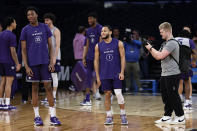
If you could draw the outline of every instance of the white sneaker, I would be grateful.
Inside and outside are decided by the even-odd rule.
[[[94,98],[97,100],[101,100],[101,96],[99,92],[98,91],[94,94]]]
[[[156,124],[163,123],[171,123],[172,119],[170,116],[164,116],[160,119],[155,121]]]
[[[192,104],[190,104],[191,102],[186,100],[186,103],[185,101],[183,109],[186,110],[192,110]]]
[[[185,116],[184,115],[179,117],[177,116],[175,116],[175,117],[171,122],[170,124],[185,124]]]
[[[192,106],[192,99],[190,99],[189,102]]]
[[[67,88],[71,91],[75,91],[76,90],[75,86],[72,85]]]

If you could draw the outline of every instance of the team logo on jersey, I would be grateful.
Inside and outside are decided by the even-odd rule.
[[[91,38],[91,43],[94,43],[95,39],[94,41],[94,38]]]
[[[41,43],[42,39],[42,37],[40,36],[36,36],[35,39],[35,43]]]
[[[107,54],[106,57],[107,62],[108,61],[112,61],[113,59],[113,55],[111,54]]]
[[[93,43],[95,42],[95,35],[91,33],[89,36],[90,38],[90,42]]]

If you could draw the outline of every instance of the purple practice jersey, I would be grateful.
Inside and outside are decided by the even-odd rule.
[[[14,62],[11,55],[10,47],[16,47],[17,45],[16,38],[15,34],[8,30],[3,31],[0,35],[0,63],[5,63],[14,64]]]
[[[119,40],[112,38],[112,41],[110,43],[106,43],[103,41],[98,44],[100,57],[99,60],[99,64],[100,78],[101,80],[106,79],[116,79],[118,76],[121,70],[121,63],[120,58],[119,45],[118,47]]]
[[[99,44],[99,40],[101,35],[102,26],[99,24],[97,24],[95,28],[93,28],[91,27],[87,29],[86,35],[86,39],[90,40],[89,41],[89,47],[88,51],[87,56],[86,58],[90,60],[94,60],[95,47],[98,42]]]
[[[26,41],[27,54],[27,58],[29,66],[33,66],[43,64],[47,64],[49,63],[49,59],[48,42],[48,38],[52,36],[52,34],[49,28],[46,24],[42,23],[39,23],[38,26],[26,25],[22,30],[20,40],[22,41]]]

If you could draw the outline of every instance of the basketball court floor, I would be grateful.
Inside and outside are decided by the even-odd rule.
[[[154,96],[151,94],[128,94],[124,95],[126,102],[126,110],[129,123],[128,126],[123,126],[120,124],[119,107],[117,103],[116,97],[114,96],[112,104],[112,108],[114,115],[114,125],[106,126],[103,124],[105,120],[104,95],[101,101],[96,100],[92,100],[92,106],[80,106],[80,101],[84,98],[83,93],[76,93],[60,90],[58,93],[58,98],[56,105],[57,110],[56,110],[58,118],[62,121],[62,125],[57,127],[50,126],[49,121],[50,117],[48,114],[48,105],[40,105],[40,114],[44,122],[44,126],[38,127],[34,126],[33,123],[34,114],[30,100],[27,104],[21,104],[21,97],[19,93],[17,93],[15,98],[12,103],[17,106],[17,110],[13,111],[0,111],[0,131],[185,131],[189,131],[193,129],[197,129],[197,95],[193,95],[193,110],[185,112],[186,120],[186,125],[175,125],[173,126],[165,124],[166,125],[155,125],[154,121],[160,118],[163,114],[163,105],[160,94]],[[44,98],[44,94],[40,94],[40,99]]]

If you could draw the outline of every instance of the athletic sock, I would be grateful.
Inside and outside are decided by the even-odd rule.
[[[53,107],[49,107],[49,113],[51,117],[55,117],[56,115],[56,109]]]
[[[107,117],[112,117],[112,113],[110,109],[109,111],[106,111]]]
[[[121,109],[120,112],[121,115],[127,114],[126,113],[125,109]]]
[[[39,107],[33,107],[35,115],[35,117],[40,117],[39,112]]]

